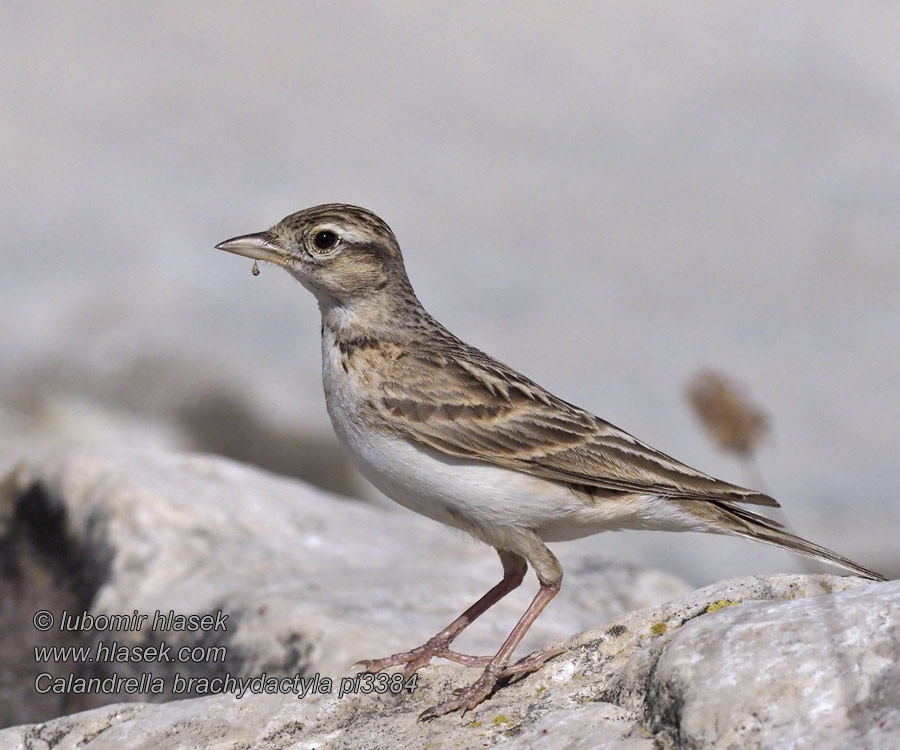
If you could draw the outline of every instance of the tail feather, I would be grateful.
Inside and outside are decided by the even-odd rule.
[[[727,503],[717,502],[712,505],[717,508],[720,514],[718,521],[719,530],[735,535],[769,544],[815,559],[834,564],[865,578],[877,581],[886,581],[885,577],[833,551],[785,531],[778,522],[747,510]]]
[[[740,506],[729,504],[720,504],[720,506],[733,515],[753,526],[761,526],[770,530],[778,531],[784,528],[782,524],[775,520],[749,510]]]

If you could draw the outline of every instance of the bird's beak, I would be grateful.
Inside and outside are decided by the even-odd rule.
[[[215,248],[233,253],[257,260],[270,262],[286,267],[290,258],[289,254],[271,241],[270,236],[267,232],[256,233],[233,237],[216,245]]]

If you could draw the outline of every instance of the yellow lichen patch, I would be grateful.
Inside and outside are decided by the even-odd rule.
[[[470,726],[474,728],[477,728],[481,726],[483,724],[479,721],[473,721]]]
[[[722,599],[708,605],[706,612],[709,613],[717,611],[726,607],[735,605],[739,603],[738,601],[726,599]]]
[[[503,714],[498,714],[493,721],[494,726],[506,725],[510,723],[510,719]]]
[[[543,693],[547,689],[546,685],[540,685],[537,690],[537,694],[539,695]]]
[[[665,634],[667,631],[667,623],[663,622],[659,622],[651,625],[650,631],[653,636],[659,636]]]

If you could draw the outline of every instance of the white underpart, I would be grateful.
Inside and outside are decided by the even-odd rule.
[[[323,376],[328,412],[337,435],[350,452],[363,475],[384,494],[403,506],[442,523],[471,532],[494,546],[511,548],[507,543],[521,530],[533,530],[545,542],[571,540],[606,530],[633,529],[702,530],[701,525],[676,501],[666,501],[651,495],[635,495],[620,499],[594,498],[574,490],[567,485],[487,463],[450,456],[366,425],[360,410],[362,389],[353,376],[342,369],[340,352],[326,326],[322,342]]]

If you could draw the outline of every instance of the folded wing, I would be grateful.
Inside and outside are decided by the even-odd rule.
[[[778,507],[771,497],[712,478],[656,450],[609,423],[558,398],[501,363],[453,338],[437,347],[415,353],[405,352],[395,360],[394,369],[382,373],[380,402],[373,404],[389,427],[410,440],[452,456],[480,460],[562,482],[608,490],[657,495],[682,500],[728,501]]]

